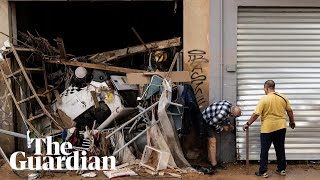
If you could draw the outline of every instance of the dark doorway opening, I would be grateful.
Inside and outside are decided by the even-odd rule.
[[[29,31],[33,34],[37,34],[48,39],[50,43],[54,43],[53,40],[57,37],[63,38],[67,53],[73,54],[79,56],[127,47],[139,44],[141,44],[130,28],[134,27],[146,43],[149,42],[173,38],[174,37],[182,37],[183,32],[182,29],[183,18],[182,7],[182,1],[178,1],[176,7],[174,1],[166,1],[148,2],[144,1],[142,2],[16,2],[17,30],[23,32]]]

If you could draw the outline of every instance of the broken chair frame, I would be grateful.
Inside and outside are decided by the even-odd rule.
[[[138,118],[142,116],[146,113],[153,109],[155,106],[159,104],[159,101],[157,101],[157,102],[153,104],[128,121],[123,124],[122,125],[107,136],[106,137],[107,140],[109,138],[117,132],[122,130],[124,127],[128,125],[134,121]],[[148,127],[137,135],[123,146],[112,153],[115,155],[121,151],[122,149],[126,147],[132,143],[146,132],[155,125],[159,123],[161,121],[159,120],[156,121],[148,126]],[[169,104],[180,107],[184,107],[181,104],[173,103],[174,102],[169,102]],[[136,121],[130,129],[131,131],[132,127],[136,125]]]

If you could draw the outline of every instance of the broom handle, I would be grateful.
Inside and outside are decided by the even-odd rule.
[[[248,175],[249,173],[249,127],[247,127],[246,132],[246,169]]]

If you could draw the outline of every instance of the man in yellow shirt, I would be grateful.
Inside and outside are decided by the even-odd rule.
[[[250,118],[247,123],[243,125],[243,130],[250,126],[260,115],[261,117],[261,130],[260,139],[261,143],[260,162],[260,166],[259,171],[255,173],[257,176],[268,177],[267,169],[268,163],[268,152],[272,142],[275,148],[278,166],[277,167],[277,172],[281,175],[285,176],[286,162],[284,143],[285,143],[286,125],[286,113],[288,114],[290,122],[289,124],[292,129],[294,129],[295,125],[293,112],[291,108],[290,103],[287,97],[279,93],[275,92],[275,82],[272,80],[267,80],[264,85],[264,89],[266,96],[262,97],[258,103],[255,111]]]

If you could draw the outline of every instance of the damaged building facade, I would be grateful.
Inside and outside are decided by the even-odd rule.
[[[20,117],[14,102],[5,95],[9,93],[5,88],[1,88],[2,110],[0,128],[21,133],[26,132],[24,122],[33,121],[44,116],[48,119],[39,125],[31,123],[27,127],[33,127],[40,134],[55,134],[52,130],[68,129],[68,134],[75,134],[81,137],[88,136],[88,132],[102,131],[113,151],[100,153],[122,153],[121,158],[132,159],[137,155],[142,157],[151,152],[153,147],[147,145],[159,143],[156,150],[171,151],[172,157],[167,159],[168,164],[173,166],[189,165],[184,156],[188,154],[187,149],[193,149],[198,145],[192,139],[181,140],[184,116],[187,111],[181,101],[183,83],[191,85],[197,102],[201,111],[212,102],[224,99],[240,106],[243,114],[233,122],[236,126],[235,132],[223,132],[217,136],[218,143],[217,156],[220,162],[232,162],[245,159],[245,133],[241,130],[243,125],[248,119],[259,99],[264,93],[262,88],[265,80],[274,78],[278,90],[288,95],[295,113],[298,128],[294,132],[288,129],[287,143],[287,160],[302,160],[319,159],[320,143],[317,136],[320,125],[317,119],[320,115],[317,110],[319,93],[318,44],[319,19],[315,17],[319,12],[320,2],[308,0],[302,2],[295,0],[211,0],[155,1],[82,1],[54,2],[1,0],[0,31],[7,35],[0,34],[1,45],[9,39],[5,55],[11,59],[10,66],[5,66],[3,73],[7,76],[13,73],[9,67],[19,68],[16,60],[30,64],[22,64],[27,73],[20,73],[18,78],[29,78],[30,84],[26,81],[18,87],[16,83],[12,88],[15,95],[19,95],[17,102],[26,116],[25,121]],[[259,160],[259,123],[255,123],[250,132],[250,159]],[[0,144],[6,144],[5,151],[11,153],[26,141],[1,134]],[[79,149],[89,149],[94,141],[91,136],[73,145]],[[33,99],[35,106],[25,103],[29,97]],[[45,69],[45,72],[31,72],[33,68]],[[114,138],[121,139],[121,144],[113,144]],[[152,142],[153,137],[161,137],[159,142]],[[271,151],[270,159],[275,159],[275,152]],[[1,79],[1,87],[6,87],[6,82]],[[170,139],[177,144],[164,144]],[[123,132],[130,132],[130,136],[123,137]],[[159,119],[167,119],[165,123],[159,124]],[[144,142],[140,139],[147,139],[151,142]],[[81,130],[77,134],[74,127]],[[25,49],[34,49],[27,53]],[[72,135],[65,138],[76,138]],[[50,111],[46,112],[50,104]],[[135,149],[134,153],[128,153]],[[302,154],[307,150],[308,154]]]
[[[185,156],[187,148],[184,146],[186,137],[192,131],[191,124],[196,119],[186,118],[193,110],[197,111],[198,120],[202,120],[197,98],[203,108],[208,105],[208,98],[205,94],[206,90],[202,84],[195,81],[198,85],[193,89],[191,85],[193,76],[188,70],[183,69],[184,63],[195,71],[202,71],[200,63],[209,63],[203,50],[190,50],[189,61],[183,62],[183,1],[127,2],[118,1],[106,2],[24,2],[7,1],[8,30],[0,33],[5,37],[1,51],[1,73],[4,93],[2,110],[4,114],[11,112],[11,116],[5,117],[6,126],[1,131],[3,137],[1,144],[10,144],[11,147],[3,146],[8,155],[17,150],[33,152],[34,145],[29,143],[28,138],[53,136],[56,142],[70,142],[74,151],[86,151],[88,156],[115,156],[118,164],[138,165],[154,172],[170,168],[191,167]],[[201,96],[197,97],[194,91],[200,87]],[[60,15],[52,16],[58,9]],[[187,103],[191,105],[186,111]],[[100,24],[107,21],[107,25]]]

